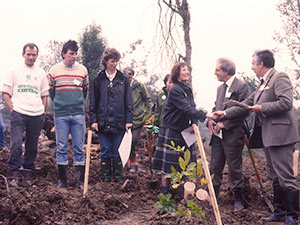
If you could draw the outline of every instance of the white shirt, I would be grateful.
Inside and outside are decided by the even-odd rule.
[[[46,74],[44,70],[36,66],[29,67],[24,64],[16,66],[9,70],[5,78],[4,77],[2,92],[5,92],[11,95],[11,99],[13,106],[13,110],[22,114],[32,116],[36,116],[40,115],[44,113],[44,108],[41,97],[48,95],[49,86]]]

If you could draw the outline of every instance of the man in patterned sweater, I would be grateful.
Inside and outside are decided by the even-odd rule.
[[[57,143],[56,159],[58,167],[59,177],[58,187],[67,187],[67,175],[68,157],[67,153],[68,143],[68,137],[70,133],[72,136],[72,146],[74,153],[73,163],[75,166],[77,183],[82,187],[83,187],[85,165],[85,154],[84,150],[85,132],[85,117],[84,104],[87,93],[88,85],[88,73],[86,68],[82,65],[76,62],[77,56],[78,46],[76,41],[70,40],[63,45],[62,54],[63,61],[55,65],[51,68],[48,76],[50,89],[49,92],[54,105],[54,121],[56,133],[56,145]]]

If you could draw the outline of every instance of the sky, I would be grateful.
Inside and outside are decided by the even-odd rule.
[[[144,45],[150,49],[154,42],[158,16],[157,0],[116,0],[112,1],[102,0],[12,0],[0,2],[0,23],[1,27],[0,44],[1,53],[0,58],[0,65],[2,69],[1,78],[7,69],[17,63],[24,61],[21,55],[24,44],[28,42],[34,42],[41,48],[40,55],[43,54],[43,49],[50,40],[66,41],[70,39],[78,40],[78,36],[86,26],[94,22],[102,27],[102,35],[107,39],[109,47],[114,47],[124,53],[132,43],[139,39],[144,39]],[[281,28],[281,20],[276,8],[276,0],[212,0],[208,1],[190,0],[191,20],[192,61],[193,73],[193,85],[197,107],[201,107],[209,111],[213,107],[216,95],[216,87],[221,84],[216,80],[214,73],[216,59],[223,57],[229,57],[235,61],[238,72],[244,72],[251,77],[255,74],[250,70],[252,53],[257,49],[273,49],[279,44],[273,41],[274,31]],[[288,63],[288,59],[280,57],[276,62],[276,68],[283,71]],[[158,72],[164,75],[172,69],[168,66],[161,66]],[[153,67],[148,71],[154,71]]]

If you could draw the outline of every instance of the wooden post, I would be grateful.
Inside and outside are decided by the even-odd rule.
[[[90,159],[90,152],[92,136],[92,130],[88,130],[87,145],[86,154],[86,158],[85,173],[84,182],[83,197],[87,197],[86,196],[88,189],[88,179],[89,175]]]
[[[298,166],[299,154],[299,150],[295,150],[293,154],[293,166],[294,176],[297,177],[298,175]]]
[[[222,223],[221,219],[217,202],[213,186],[211,178],[207,161],[206,156],[201,138],[199,129],[197,125],[193,125],[193,128],[195,133],[199,151],[200,153],[202,164],[206,178],[208,183],[208,187],[211,198],[211,202],[214,210],[214,212],[216,219],[217,225],[222,225]]]

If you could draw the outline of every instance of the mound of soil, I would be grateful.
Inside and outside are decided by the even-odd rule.
[[[31,188],[22,183],[19,187],[6,186],[11,179],[7,166],[8,151],[0,151],[0,225],[13,224],[17,225],[40,224],[54,224],[58,225],[77,224],[107,224],[111,225],[120,224],[201,224],[216,225],[212,206],[193,197],[193,201],[202,207],[205,214],[205,221],[198,215],[188,216],[175,216],[171,213],[158,214],[158,211],[153,207],[158,198],[159,190],[147,189],[147,183],[151,176],[149,167],[150,162],[146,147],[146,140],[141,138],[137,152],[138,156],[139,170],[135,175],[124,170],[126,185],[113,183],[106,184],[100,180],[100,159],[97,151],[93,152],[91,159],[88,195],[83,199],[82,190],[75,185],[74,168],[72,161],[72,150],[69,149],[68,188],[57,188],[58,178],[55,157],[55,144],[47,148],[40,143],[34,176],[34,184]],[[247,208],[237,213],[233,213],[233,197],[228,184],[228,173],[226,168],[220,194],[219,208],[223,224],[231,225],[236,224],[264,224],[260,218],[268,215],[269,211],[260,194],[259,186],[250,160],[246,151],[244,157],[244,174],[246,183],[245,192]],[[266,179],[266,165],[262,152],[255,152],[257,166],[263,178],[263,185],[269,199],[272,199],[272,191],[271,182]],[[184,200],[176,200],[176,206],[185,204]],[[210,148],[205,145],[209,162]],[[41,142],[47,139],[46,135],[41,135]],[[159,175],[154,175],[155,179],[159,180]],[[199,180],[196,187],[201,187]]]

